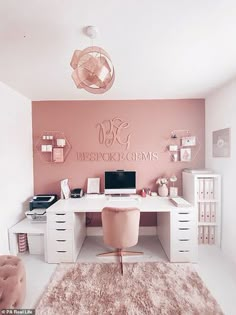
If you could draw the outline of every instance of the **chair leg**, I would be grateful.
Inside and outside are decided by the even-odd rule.
[[[96,255],[99,256],[119,256],[119,253],[116,251],[112,251],[110,252],[106,252],[98,254]]]
[[[118,251],[120,258],[120,259],[121,273],[123,277],[123,266],[122,255],[122,251],[120,248]]]
[[[129,251],[123,250],[122,252],[123,256],[130,256],[141,255],[145,254],[143,252],[135,251]]]

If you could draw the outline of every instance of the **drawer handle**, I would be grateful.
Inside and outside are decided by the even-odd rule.
[[[179,228],[179,230],[190,230],[190,228]]]
[[[179,241],[190,241],[190,239],[179,239]]]
[[[183,215],[181,214],[185,215],[189,214],[189,212],[179,212],[180,215]]]
[[[179,220],[179,222],[184,222],[182,223],[186,222],[190,222],[190,220]]]
[[[68,251],[63,250],[65,251],[61,250],[56,252],[61,253],[66,253]]]
[[[65,215],[65,213],[56,213],[56,215],[61,216]]]
[[[56,221],[56,223],[65,223],[67,221]]]
[[[58,231],[65,231],[67,229],[55,229]]]
[[[183,253],[184,252],[189,252],[189,250],[179,250],[179,252]]]
[[[55,240],[58,242],[66,242],[66,240]]]

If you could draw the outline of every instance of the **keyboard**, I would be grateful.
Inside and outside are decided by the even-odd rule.
[[[136,201],[140,200],[140,196],[136,195],[132,195],[130,196],[110,196],[108,197],[110,201],[127,201],[125,202],[130,201]]]
[[[105,195],[103,194],[87,194],[86,193],[85,198],[90,199],[101,199],[105,198]]]

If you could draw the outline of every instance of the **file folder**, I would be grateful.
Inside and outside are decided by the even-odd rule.
[[[215,244],[215,227],[214,226],[210,226],[209,229],[209,244]]]
[[[207,202],[205,205],[205,220],[203,221],[208,222],[210,222],[211,217],[209,216],[211,216],[210,209],[210,203]]]
[[[209,200],[210,198],[210,183],[211,179],[205,179],[204,182],[204,199]]]
[[[205,220],[205,207],[204,203],[199,203],[199,220],[200,222],[204,222]]]
[[[216,204],[215,203],[211,203],[210,209],[211,207],[210,212],[211,210],[210,217],[210,221],[212,222],[216,222]]]
[[[209,244],[209,227],[208,226],[204,226],[203,228],[204,230],[203,235],[204,233],[204,244]]]
[[[199,179],[199,200],[203,200],[204,198],[204,179]]]
[[[213,179],[209,179],[209,191],[210,199],[214,199],[214,194],[215,196],[214,191],[214,180]]]
[[[203,244],[203,226],[199,226],[198,231],[198,242],[199,244]]]

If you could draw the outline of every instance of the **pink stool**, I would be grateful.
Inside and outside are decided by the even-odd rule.
[[[26,290],[26,279],[24,266],[22,261],[19,257],[7,255],[2,255],[4,256],[0,256],[0,309],[15,308],[20,308],[24,302]]]

